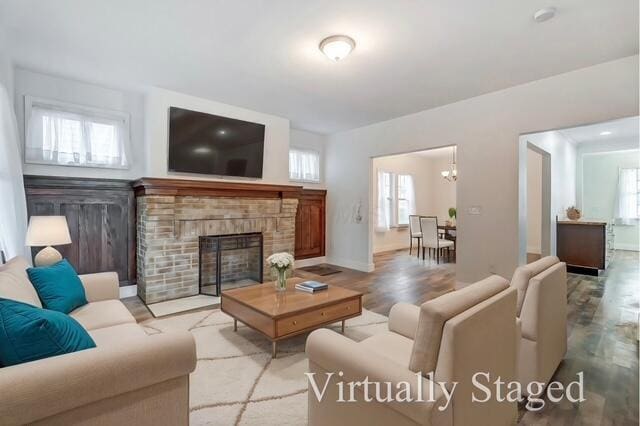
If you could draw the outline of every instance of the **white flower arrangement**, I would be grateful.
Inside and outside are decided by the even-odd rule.
[[[270,255],[267,259],[267,261],[271,267],[276,269],[280,271],[285,271],[293,267],[294,262],[294,258],[291,254],[284,252],[276,253]]]

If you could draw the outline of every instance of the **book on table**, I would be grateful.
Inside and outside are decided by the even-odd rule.
[[[306,281],[296,285],[295,288],[299,290],[311,293],[318,291],[324,290],[328,288],[328,284],[322,283],[315,281]]]

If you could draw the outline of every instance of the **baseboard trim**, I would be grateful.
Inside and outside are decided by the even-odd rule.
[[[327,261],[326,256],[322,256],[320,257],[311,258],[305,259],[295,260],[294,265],[295,268],[301,268],[310,266],[314,266],[320,264],[327,263]]]
[[[614,242],[614,249],[619,250],[638,251],[640,251],[640,247],[638,245],[632,244],[615,244]]]
[[[122,300],[122,298],[132,297],[137,295],[137,285],[130,285],[128,286],[124,286],[119,288],[119,296]]]
[[[405,242],[403,243],[396,243],[383,245],[378,247],[374,248],[374,254],[390,251],[405,249],[409,249],[410,245]],[[414,248],[418,247],[417,246],[417,240],[414,245]]]
[[[358,261],[340,260],[328,258],[327,263],[338,266],[342,267],[356,270],[364,272],[371,272],[375,270],[375,266],[374,263],[356,262]]]

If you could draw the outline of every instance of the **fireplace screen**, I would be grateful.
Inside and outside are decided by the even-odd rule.
[[[201,294],[219,296],[223,290],[261,283],[263,279],[263,237],[261,233],[246,233],[242,234],[215,236],[205,236],[199,238],[199,288]]]

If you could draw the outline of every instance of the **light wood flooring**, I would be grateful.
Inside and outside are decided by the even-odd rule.
[[[519,425],[638,425],[638,323],[640,284],[639,274],[640,260],[637,252],[617,251],[609,269],[598,277],[569,274],[568,291],[568,353],[553,378],[565,384],[575,380],[578,372],[584,372],[585,393],[586,401],[581,404],[563,402],[556,404],[547,403],[544,409],[537,413],[529,412],[521,405],[519,412]],[[367,273],[340,268],[343,272],[322,277],[302,271],[295,271],[298,276],[358,290],[364,293],[363,304],[366,309],[385,315],[396,302],[419,304],[457,288],[455,277],[455,263],[440,263],[420,260],[403,250],[378,254],[374,256],[375,272]],[[139,322],[150,317],[150,313],[138,298],[129,298],[124,301]]]

